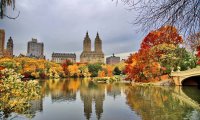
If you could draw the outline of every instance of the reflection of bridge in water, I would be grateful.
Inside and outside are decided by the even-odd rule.
[[[172,72],[171,75],[173,79],[175,84],[178,85],[200,85],[200,67],[198,67],[184,71],[182,71]]]
[[[190,89],[192,88],[186,88],[177,86],[174,88],[174,92],[172,92],[172,96],[179,99],[181,101],[198,110],[200,110],[200,106],[199,101],[200,103],[200,98],[196,99],[195,99],[191,96],[188,95],[185,91],[185,89],[192,90]],[[191,91],[190,92],[189,94],[191,94]],[[197,97],[199,97],[198,95]]]

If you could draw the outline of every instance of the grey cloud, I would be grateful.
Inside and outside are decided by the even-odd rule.
[[[6,33],[6,41],[10,35],[13,37],[15,46],[14,50],[16,55],[20,53],[26,53],[27,46],[27,42],[31,40],[31,38],[37,38],[39,42],[44,42],[45,50],[45,55],[50,58],[52,52],[76,52],[78,56],[82,50],[82,46],[83,40],[85,36],[86,31],[88,31],[93,43],[93,45],[97,30],[98,31],[103,42],[103,50],[106,55],[112,54],[113,52],[118,53],[123,53],[135,51],[139,48],[139,44],[143,35],[134,31],[137,26],[133,26],[129,23],[135,18],[133,12],[128,12],[122,4],[115,5],[115,3],[110,0],[71,0],[73,1],[61,0],[17,0],[16,3],[17,10],[20,10],[21,13],[18,19],[14,20],[4,19],[0,21],[0,28],[5,29]]]

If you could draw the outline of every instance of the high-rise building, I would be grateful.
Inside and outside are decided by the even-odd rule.
[[[13,41],[11,37],[8,39],[7,46],[7,51],[6,49],[8,56],[13,57],[13,48],[14,44],[13,46]]]
[[[27,55],[28,57],[41,58],[45,58],[44,53],[44,44],[42,43],[37,42],[37,39],[32,38],[32,41],[29,41],[28,44],[27,51]]]
[[[66,61],[67,60],[71,61],[72,63],[76,63],[76,54],[74,53],[53,53],[52,56],[52,61],[58,63],[62,63]]]
[[[5,37],[5,31],[2,29],[0,29],[0,57],[2,57],[4,53],[4,49]]]
[[[116,64],[120,62],[120,57],[117,57],[113,54],[114,55],[106,58],[106,64]]]
[[[95,48],[93,52],[91,49],[91,42],[90,38],[88,34],[88,32],[87,32],[83,42],[83,50],[80,56],[80,62],[85,63],[104,63],[104,54],[102,50],[102,40],[100,38],[98,32],[95,39],[95,46],[94,44]]]

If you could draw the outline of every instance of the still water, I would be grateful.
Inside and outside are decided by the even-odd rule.
[[[42,88],[42,99],[33,101],[31,102],[32,106],[29,110],[29,114],[31,115],[31,119],[36,120],[101,120],[165,120],[200,120],[200,89],[197,87],[172,87],[148,86],[144,87],[138,86],[131,86],[130,84],[120,83],[107,84],[105,83],[98,83],[87,80],[71,79],[64,80],[49,80],[39,81]]]

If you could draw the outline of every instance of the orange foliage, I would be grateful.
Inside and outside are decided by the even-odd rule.
[[[145,80],[148,81],[162,75],[160,71],[164,69],[163,68],[160,64],[159,62],[159,58],[164,54],[168,54],[163,50],[158,48],[158,50],[152,52],[152,50],[155,46],[162,45],[166,46],[167,45],[177,46],[183,42],[182,38],[178,33],[175,27],[169,26],[164,26],[157,30],[150,32],[143,40],[141,44],[141,46],[138,52],[135,53],[130,55],[128,59],[124,62],[126,63],[125,71],[127,74],[129,79],[137,81],[141,81]]]
[[[151,32],[143,39],[141,46],[141,49],[140,50],[144,49],[148,49],[154,46],[164,43],[170,44],[177,45],[183,42],[183,39],[182,38],[178,33],[176,28],[171,26],[164,26],[159,29]]]
[[[106,75],[108,77],[112,77],[113,75],[114,66],[110,65],[102,65],[102,72],[103,70],[105,74],[104,78]]]
[[[104,71],[99,71],[98,73],[98,77],[105,77],[106,76]]]

